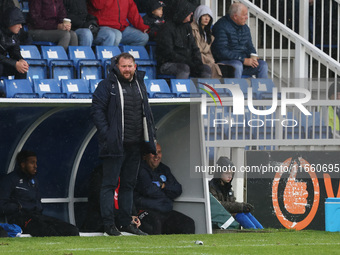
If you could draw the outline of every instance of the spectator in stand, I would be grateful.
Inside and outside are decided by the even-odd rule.
[[[67,12],[67,16],[72,22],[72,28],[76,33],[78,37],[78,41],[79,45],[84,46],[100,45],[109,46],[118,46],[121,38],[119,35],[117,38],[115,29],[105,26],[99,27],[96,17],[88,13],[87,6],[87,0],[64,0],[64,5]]]
[[[163,1],[155,0],[149,0],[149,8],[146,14],[143,18],[144,22],[145,25],[149,25],[150,29],[148,33],[150,38],[150,40],[154,41],[157,35],[157,34],[161,27],[165,22],[163,15],[163,9],[164,5]]]
[[[33,236],[79,236],[79,231],[77,227],[73,225],[52,217],[48,216],[42,214],[43,209],[42,207],[38,181],[36,177],[37,171],[37,157],[34,152],[25,150],[18,153],[17,158],[17,166],[15,170],[7,175],[1,180],[0,191],[0,211],[7,217],[8,223],[20,226],[24,234],[29,234]]]
[[[164,14],[165,20],[168,21],[172,20],[177,8],[182,5],[184,1],[182,0],[163,0],[164,4],[165,2]],[[200,0],[185,0],[193,5],[194,9],[200,5]]]
[[[240,78],[244,75],[250,76],[254,75],[258,78],[268,78],[268,67],[266,62],[262,60],[258,60],[257,56],[251,57],[251,54],[256,54],[256,51],[253,45],[250,30],[246,23],[248,16],[248,10],[246,6],[240,3],[233,3],[229,9],[228,14],[218,20],[213,27],[212,31],[215,38],[214,42],[212,44],[212,52],[216,62],[230,65],[235,68],[234,78]]]
[[[202,59],[202,62],[210,67],[212,72],[212,78],[230,77],[233,77],[233,73],[234,71],[232,67],[228,65],[219,65],[216,63],[211,51],[211,45],[214,39],[212,35],[211,27],[213,22],[212,13],[211,9],[205,5],[201,5],[196,8],[194,15],[194,19],[191,24],[193,35],[200,50]]]
[[[22,13],[19,8],[15,7],[11,7],[5,11],[0,29],[0,76],[10,76],[15,75],[15,79],[26,79],[26,76],[29,69],[29,65],[23,58],[21,55],[20,50],[19,32],[22,27],[22,25],[25,21]]]
[[[78,39],[76,33],[73,31],[71,29],[72,24],[68,22],[63,22],[63,19],[67,17],[66,11],[63,4],[63,0],[56,0],[52,1],[46,0],[29,0],[29,20],[28,24],[29,28],[29,33],[34,41],[50,41],[62,46],[66,51],[69,45],[76,46],[78,45]]]
[[[116,33],[116,43],[119,42],[125,45],[145,46],[149,39],[147,32],[149,30],[149,26],[145,25],[142,18],[139,13],[136,5],[133,0],[89,0],[88,3],[88,9],[89,13],[97,17],[99,26],[106,26],[114,29]],[[130,27],[129,21],[132,25]]]
[[[157,44],[156,53],[160,74],[175,75],[177,79],[186,79],[190,77],[188,76],[195,77],[211,78],[211,70],[209,66],[203,64],[200,51],[192,34],[192,29],[190,25],[192,18],[194,8],[190,3],[185,0],[183,0],[176,11],[172,21],[167,21],[162,27],[157,36]]]

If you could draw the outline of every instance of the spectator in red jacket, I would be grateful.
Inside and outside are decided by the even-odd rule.
[[[66,11],[63,4],[63,0],[56,0],[52,1],[48,0],[29,0],[29,33],[34,41],[50,41],[62,46],[63,46],[66,51],[69,45],[76,46],[78,45],[78,40],[77,36],[75,32],[71,30],[71,23],[64,23],[63,19],[67,17]]]
[[[142,18],[139,14],[136,4],[133,0],[90,0],[88,3],[88,9],[89,13],[97,17],[99,26],[105,26],[110,27],[117,30],[121,32],[121,39],[120,43],[127,45],[138,45],[145,46],[149,39],[148,33],[145,33],[149,30],[149,26],[145,25]],[[133,24],[131,27],[129,23]]]

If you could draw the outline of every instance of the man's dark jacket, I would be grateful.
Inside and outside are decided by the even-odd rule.
[[[238,60],[243,63],[245,58],[249,58],[251,53],[257,53],[253,45],[250,30],[247,25],[238,25],[231,19],[229,15],[226,15],[219,19],[214,25],[212,31],[215,38],[213,43],[211,49],[216,62],[227,60]]]
[[[118,80],[119,70],[113,58],[112,60],[112,64],[110,68],[110,72],[107,78],[99,83],[93,95],[91,110],[91,115],[97,130],[99,142],[99,151],[100,157],[110,157],[123,156],[124,131],[123,127],[124,125],[123,121],[124,119],[122,107],[124,98],[121,86]],[[139,85],[142,94],[143,100],[144,116],[145,114],[148,130],[149,142],[145,142],[145,148],[147,152],[156,153],[156,146],[154,140],[156,138],[155,129],[152,113],[148,101],[147,93],[144,81],[144,72],[136,71],[134,77]]]
[[[156,169],[152,170],[144,160],[140,167],[134,194],[134,202],[137,210],[153,209],[162,212],[168,212],[172,210],[173,206],[173,200],[182,194],[182,186],[175,178],[172,174],[169,167],[162,163],[161,162]],[[161,190],[162,179],[159,177],[162,175],[166,176],[165,187]],[[159,182],[161,186],[159,186],[152,182]]]
[[[0,212],[5,215],[9,217],[14,216],[22,212],[26,213],[39,214],[42,212],[41,198],[37,178],[29,176],[18,168],[6,176],[5,175],[1,181],[0,192]]]
[[[21,24],[25,22],[23,15],[20,10],[16,7],[7,9],[3,18],[3,21],[0,28],[0,63],[11,66],[15,68],[17,60],[23,59],[20,52],[20,42],[18,34],[14,34],[8,29],[9,27],[17,24]],[[8,53],[9,59],[7,56]]]

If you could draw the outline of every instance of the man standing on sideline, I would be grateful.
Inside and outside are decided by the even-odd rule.
[[[139,235],[147,235],[137,228],[135,223],[131,222],[131,218],[133,199],[133,191],[135,186],[143,147],[147,153],[156,153],[156,146],[154,141],[155,135],[155,129],[151,110],[148,101],[146,89],[144,82],[144,72],[136,71],[136,64],[133,56],[127,53],[123,53],[112,59],[109,76],[104,80],[100,82],[93,95],[91,114],[98,131],[100,156],[103,160],[103,179],[101,189],[100,205],[104,226],[104,232],[109,235],[119,236],[121,231],[127,232]],[[120,185],[118,201],[119,209],[117,217],[117,222],[119,230],[116,227],[114,212],[114,192],[117,187],[119,177],[120,179]]]
[[[244,75],[256,75],[257,78],[268,78],[268,67],[266,62],[255,57],[251,57],[251,54],[256,54],[256,51],[253,45],[250,30],[246,23],[248,16],[248,10],[246,6],[240,3],[233,3],[230,7],[227,15],[219,19],[213,27],[212,31],[215,38],[214,42],[212,44],[212,52],[216,62],[230,65],[235,68],[235,78],[240,78]]]
[[[24,234],[29,234],[33,236],[79,236],[79,231],[77,227],[69,223],[65,222],[53,217],[47,216],[42,214],[42,207],[38,181],[36,178],[37,170],[37,157],[34,152],[25,150],[18,153],[16,160],[17,160],[17,168],[2,179],[0,185],[0,213],[4,214],[7,218],[9,224],[18,224],[22,229]]]

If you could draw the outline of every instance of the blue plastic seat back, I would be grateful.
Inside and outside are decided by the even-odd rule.
[[[156,61],[152,60],[149,55],[145,47],[143,46],[135,46],[123,45],[122,48],[122,52],[126,52],[130,54],[134,57],[136,62],[139,66],[144,65],[156,65]]]
[[[198,93],[195,84],[189,79],[172,79],[170,80],[171,86],[171,91],[174,93],[176,93],[177,97],[200,97],[202,93]]]
[[[37,79],[43,79],[47,78],[47,62],[46,60],[41,58],[41,55],[38,49],[35,45],[21,45],[20,48],[21,48],[20,52],[23,58],[28,62],[29,66],[30,66],[27,74],[27,78],[32,81],[32,80]]]
[[[272,92],[275,85],[271,79],[268,79],[261,78],[257,79],[251,79],[251,86],[253,90],[253,93],[256,98],[257,99],[261,100],[262,99],[272,99]]]
[[[96,58],[94,53],[91,47],[89,46],[69,46],[68,51],[68,55],[70,60],[73,60],[75,64],[78,64],[79,61],[84,60],[95,60]]]
[[[223,81],[224,84],[229,85],[235,86],[239,88],[243,93],[245,99],[249,98],[248,97],[248,89],[249,85],[247,80],[246,79],[230,78],[224,78]],[[226,93],[229,95],[227,96],[232,96],[232,92],[228,89],[226,87]]]
[[[94,93],[94,92],[98,85],[102,80],[103,79],[91,79],[90,81],[89,79],[90,92],[93,93]]]
[[[169,87],[167,83],[164,79],[147,79],[149,80],[145,80],[145,82],[147,90],[148,93],[151,98],[172,98],[176,96],[176,94],[171,92]]]
[[[96,46],[96,55],[97,59],[102,60],[102,62],[103,62],[108,59],[112,59],[111,58],[120,54],[121,54],[121,51],[118,46]]]
[[[54,79],[36,79],[33,84],[34,90],[35,92],[39,94],[39,97],[44,98],[65,98],[67,97],[66,94],[61,92],[61,88],[59,83],[58,80]]]
[[[324,122],[322,118],[320,118],[320,112],[312,112],[312,115],[306,115],[302,114],[301,117],[301,123],[304,127],[307,133],[309,139],[324,139],[331,138],[332,136],[332,132],[331,127],[327,126]]]
[[[65,93],[66,93],[69,98],[92,98],[92,94],[90,93],[88,81],[87,81],[84,79],[72,79],[68,80],[64,79],[66,80],[61,80],[62,88],[62,92]]]
[[[9,98],[35,98],[39,97],[38,94],[34,93],[32,87],[32,85],[28,79],[20,79],[16,80],[6,80],[4,81],[6,97]]]
[[[154,66],[147,66],[147,65],[145,66],[141,65],[143,66],[138,65],[137,69],[141,71],[144,71],[145,73],[144,79],[156,79],[156,67]]]
[[[205,91],[205,90],[209,92],[213,95],[214,98],[218,96],[221,97],[229,96],[224,88],[218,88],[215,86],[221,84],[220,80],[219,79],[215,79],[199,78],[197,81],[197,86],[200,90]],[[214,89],[217,93],[217,95],[215,94]],[[201,93],[205,93],[207,92],[203,92]]]

